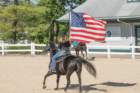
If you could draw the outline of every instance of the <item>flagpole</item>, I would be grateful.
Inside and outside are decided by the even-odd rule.
[[[69,41],[71,37],[70,33],[71,35],[71,15],[73,7],[72,3],[73,2],[69,1],[69,8],[70,6],[69,15]]]
[[[71,11],[70,9],[69,16],[69,39],[70,41],[70,37],[71,35],[70,36],[71,24]]]

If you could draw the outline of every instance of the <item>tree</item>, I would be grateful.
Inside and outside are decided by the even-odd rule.
[[[39,4],[37,5],[41,6],[45,6],[46,8],[46,16],[45,14],[46,18],[46,22],[47,21],[51,24],[53,25],[51,25],[49,31],[50,29],[50,36],[53,37],[54,37],[54,32],[55,34],[54,30],[54,26],[57,25],[58,28],[58,22],[57,24],[55,20],[57,19],[66,13],[67,11],[65,7],[69,4],[67,3],[71,3],[69,2],[76,4],[74,5],[78,5],[84,1],[86,0],[40,0]],[[68,29],[68,27],[67,22],[66,24],[65,24]],[[54,38],[49,38],[52,40],[54,40]],[[62,26],[61,26],[60,29],[64,27]],[[64,29],[61,30],[62,32]],[[57,31],[58,33],[59,31],[59,30]]]
[[[9,31],[16,32],[16,39],[19,39],[18,34],[23,32],[27,32],[29,33],[34,31],[38,31],[42,29],[43,29],[44,32],[44,28],[47,27],[46,22],[44,20],[45,18],[43,17],[45,13],[45,8],[43,7],[37,7],[26,5],[22,5],[14,6],[16,5],[12,5],[5,7],[1,7],[0,10],[1,14],[0,12],[0,30],[3,32]],[[30,40],[31,38],[32,40],[31,36],[28,36]],[[15,16],[15,12],[16,10],[16,14]],[[9,38],[11,38],[10,36]]]
[[[67,4],[68,0],[40,0],[37,5],[36,3],[35,5],[29,0],[14,0],[13,4],[6,1],[5,2],[7,3],[1,6],[0,7],[0,31],[4,34],[0,37],[5,40],[9,40],[13,39],[15,44],[18,40],[22,40],[26,38],[28,38],[27,39],[37,43],[46,43],[50,37],[50,35],[54,33],[49,33],[54,31],[54,27],[52,26],[56,24],[53,24],[57,21],[54,21],[67,12],[66,8],[65,10],[66,2]],[[65,26],[61,25],[60,24],[60,28],[62,31],[67,29]],[[52,23],[53,25],[51,25]],[[58,34],[57,32],[56,34]],[[67,27],[67,24],[66,25]]]

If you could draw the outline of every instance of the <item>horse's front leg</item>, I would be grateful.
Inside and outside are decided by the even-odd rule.
[[[46,87],[45,82],[46,84],[46,78],[50,76],[51,74],[52,76],[52,73],[48,71],[46,75],[44,76],[43,85],[43,89],[47,88]]]
[[[88,59],[87,54],[87,48],[85,51],[86,59]]]
[[[72,69],[68,68],[67,75],[66,73],[67,84],[64,90],[66,92],[70,84],[70,79],[71,75],[74,71],[74,69]]]
[[[75,50],[76,52],[76,56],[79,56],[79,50]]]
[[[81,52],[81,53],[84,59],[84,54],[82,49]]]
[[[77,73],[79,84],[79,93],[81,93],[82,90],[81,85],[81,71],[77,72]]]
[[[60,75],[57,74],[57,78],[56,83],[57,81],[57,85],[55,89],[56,91],[59,87]]]

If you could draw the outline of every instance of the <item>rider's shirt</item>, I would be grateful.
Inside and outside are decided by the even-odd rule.
[[[72,45],[75,47],[77,47],[79,43],[80,42],[74,41],[73,40]]]
[[[60,47],[59,45],[60,50],[66,51],[64,52],[66,53],[70,53],[70,49],[69,48],[70,46],[68,41],[64,41],[66,42],[60,43]]]

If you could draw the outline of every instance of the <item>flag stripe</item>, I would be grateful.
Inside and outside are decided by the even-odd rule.
[[[100,22],[105,25],[107,24],[107,22],[103,20],[98,20],[98,22]]]
[[[97,20],[94,18],[88,15],[83,13],[84,14],[80,13],[73,13],[71,17],[72,19],[72,24],[73,24],[70,29],[71,30],[70,35],[71,42],[72,41],[76,40],[76,41],[89,43],[90,42],[96,41],[100,41],[100,42],[105,40],[106,31],[105,27],[106,23],[106,21],[101,20]]]
[[[90,41],[88,40],[84,40],[73,38],[72,37],[71,42],[74,41],[76,41],[88,43],[92,42],[94,40]]]
[[[101,33],[89,32],[85,30],[71,30],[71,32],[78,32],[76,33],[80,32],[79,33],[81,32],[89,34],[97,35],[101,36],[105,36],[105,33]]]
[[[73,35],[81,36],[79,35],[83,36],[87,36],[93,38],[91,37],[96,38],[104,38],[104,36],[96,35],[84,33],[82,32],[78,33],[78,35],[75,33],[77,32],[72,32],[69,34]]]
[[[95,30],[104,31],[105,31],[105,28],[101,28],[91,27],[87,27],[87,29]]]
[[[71,26],[71,30],[76,31],[84,31],[97,33],[105,34],[107,32],[100,30],[102,31],[96,30],[95,30],[84,28],[72,27]]]
[[[104,29],[106,28],[103,26],[95,25],[91,25],[87,24],[86,27],[91,27]]]
[[[70,40],[73,41],[73,40],[82,41],[80,40],[87,42],[91,42],[96,40],[93,40],[85,38],[78,37],[74,37]]]
[[[72,42],[75,38],[77,41],[83,40],[84,41],[94,42],[92,41],[98,41],[94,39],[95,40],[87,38],[75,37],[73,36],[71,40]],[[103,40],[99,41],[97,42],[103,42],[101,41]]]
[[[103,24],[92,22],[85,21],[85,23],[89,25],[93,25],[104,26]]]
[[[96,37],[87,36],[80,34],[71,34],[71,37],[76,37],[87,38],[92,40],[101,41],[105,39],[101,37],[100,38]]]
[[[85,20],[85,23],[88,24],[93,24],[94,25],[95,24],[103,26],[106,25],[102,22],[93,20]]]
[[[84,15],[84,19],[87,20],[94,20],[94,18],[89,17],[85,17]]]

